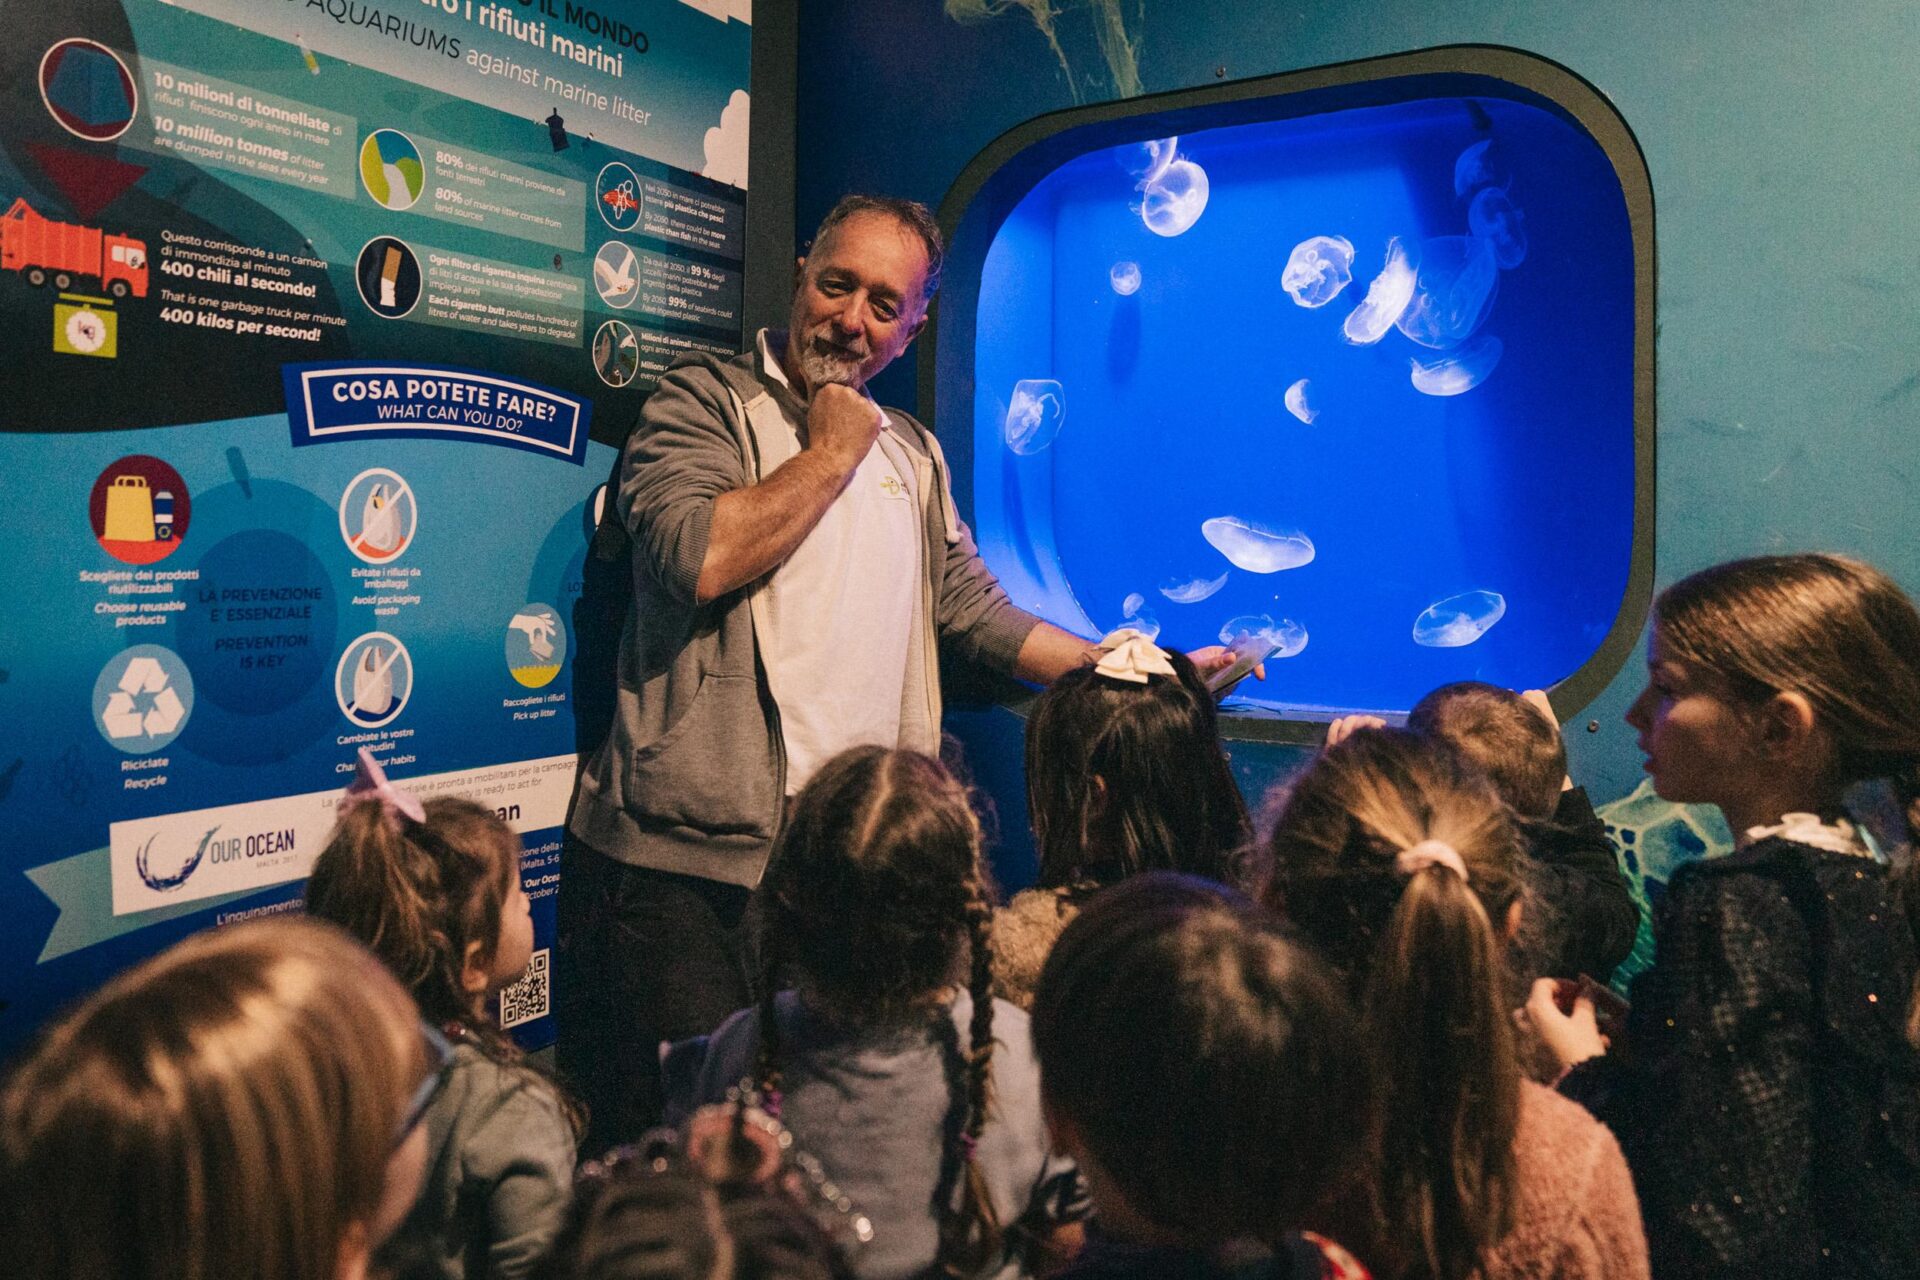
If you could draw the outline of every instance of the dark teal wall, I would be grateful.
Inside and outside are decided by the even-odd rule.
[[[1246,77],[1457,42],[1507,44],[1560,62],[1596,84],[1632,126],[1647,156],[1655,195],[1659,282],[1657,585],[1717,560],[1774,549],[1815,547],[1860,553],[1920,589],[1920,540],[1914,534],[1920,467],[1920,101],[1913,92],[1920,55],[1920,5],[1882,0],[1837,5],[1719,0],[1447,0],[1262,4],[1216,0],[1140,0],[1119,5],[1148,93]],[[883,190],[937,204],[968,159],[1006,128],[1076,102],[1059,63],[1022,9],[971,27],[945,18],[939,0],[814,0],[801,6],[797,212],[802,238],[838,193],[854,188]],[[1622,795],[1640,781],[1639,755],[1621,716],[1640,684],[1635,663],[1568,727],[1577,772],[1599,799]],[[1063,1],[1057,28],[1082,102],[1114,96],[1091,30],[1105,8]],[[1256,789],[1282,765],[1279,753],[1236,746],[1236,762]],[[903,360],[879,388],[891,404],[915,404],[912,363]],[[981,762],[993,778],[1017,777],[1017,761]],[[1580,502],[1572,493],[1516,494],[1515,501]]]

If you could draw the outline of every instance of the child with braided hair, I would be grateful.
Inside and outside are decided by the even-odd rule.
[[[1001,1277],[1023,1276],[1076,1247],[1087,1198],[1075,1166],[1049,1153],[1025,1013],[990,996],[991,883],[981,856],[979,826],[964,790],[936,760],[912,752],[862,746],[828,761],[799,795],[761,883],[760,1005],[734,1015],[711,1036],[676,1045],[665,1062],[670,1119],[720,1101],[744,1079],[871,1221],[874,1235],[854,1263],[862,1280],[927,1275]]]
[[[358,778],[342,800],[334,832],[315,862],[305,894],[309,914],[345,928],[374,952],[414,996],[423,1018],[439,1027],[454,1046],[447,1084],[424,1119],[430,1156],[422,1195],[381,1258],[386,1267],[409,1280],[527,1277],[549,1248],[564,1219],[582,1118],[566,1093],[531,1065],[490,1014],[500,992],[528,967],[533,927],[520,875],[520,837],[489,809],[455,796],[422,800],[387,780],[378,763],[363,748]]]

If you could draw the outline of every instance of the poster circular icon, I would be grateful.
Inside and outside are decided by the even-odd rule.
[[[172,555],[186,535],[193,505],[185,482],[172,466],[150,455],[128,455],[107,466],[96,479],[89,498],[89,519],[94,536],[109,555],[126,564],[149,565]]]
[[[414,675],[410,654],[402,642],[386,632],[371,632],[356,638],[343,652],[336,670],[335,688],[337,701],[345,717],[362,728],[379,728],[399,716],[411,697]]]
[[[105,664],[95,682],[92,707],[96,727],[108,743],[126,754],[143,755],[160,750],[173,741],[185,727],[194,705],[193,681],[185,664],[176,653],[159,645],[139,645],[128,648]]]
[[[552,682],[559,672],[566,656],[568,640],[566,630],[557,610],[547,604],[529,603],[516,611],[509,621],[505,635],[505,654],[510,673],[519,684],[530,689],[541,688]]]
[[[595,369],[601,380],[611,387],[620,388],[632,381],[638,369],[639,351],[637,339],[632,328],[620,320],[607,320],[596,331],[592,346],[592,356]]]
[[[42,56],[38,72],[38,87],[45,107],[64,130],[87,141],[104,142],[118,138],[128,130],[138,110],[138,84],[123,59],[106,46],[90,39],[72,38],[53,43]]]
[[[627,165],[617,161],[604,165],[596,179],[596,206],[607,225],[616,231],[630,231],[638,224],[640,215],[640,188],[637,174]]]
[[[403,317],[417,304],[422,288],[422,275],[417,257],[408,245],[394,237],[378,237],[368,242],[360,252],[356,267],[356,283],[363,301],[375,313],[390,319]]]
[[[362,144],[359,157],[359,169],[363,186],[377,202],[389,210],[402,211],[410,208],[421,196],[424,186],[424,166],[418,148],[408,136],[394,129],[382,128],[371,133]]]
[[[111,334],[108,322],[97,312],[86,306],[68,310],[59,334],[76,354],[90,355],[98,353],[106,346]]]
[[[368,563],[381,564],[393,561],[410,545],[417,527],[417,503],[409,485],[397,472],[384,468],[371,468],[354,477],[343,492],[338,509],[342,538],[356,557]]]
[[[602,301],[615,308],[623,309],[631,305],[638,295],[638,267],[637,256],[632,248],[620,241],[609,241],[600,248],[594,259],[594,285]]]

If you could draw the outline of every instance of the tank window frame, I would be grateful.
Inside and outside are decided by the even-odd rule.
[[[1610,164],[1624,202],[1632,254],[1632,526],[1625,589],[1607,634],[1579,667],[1547,691],[1560,718],[1568,721],[1602,692],[1635,652],[1652,597],[1655,562],[1656,434],[1656,267],[1653,189],[1644,154],[1625,119],[1593,84],[1563,65],[1524,50],[1494,45],[1451,45],[1066,109],[1025,121],[995,139],[965,166],[939,205],[938,218],[948,249],[942,289],[916,361],[918,415],[939,432],[962,517],[973,521],[975,345],[981,265],[1001,226],[1023,198],[1049,175],[1078,156],[1139,140],[1437,98],[1501,98],[1553,113],[1588,135]],[[1319,742],[1326,723],[1264,708],[1232,708],[1221,714],[1222,737],[1299,744]]]

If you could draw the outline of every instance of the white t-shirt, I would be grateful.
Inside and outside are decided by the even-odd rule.
[[[787,760],[786,793],[794,795],[829,758],[852,746],[871,744],[893,747],[899,743],[916,594],[923,590],[921,517],[912,471],[902,446],[883,431],[846,486],[813,529],[765,585],[759,649],[779,712]],[[787,381],[763,339],[763,356],[770,376]]]

